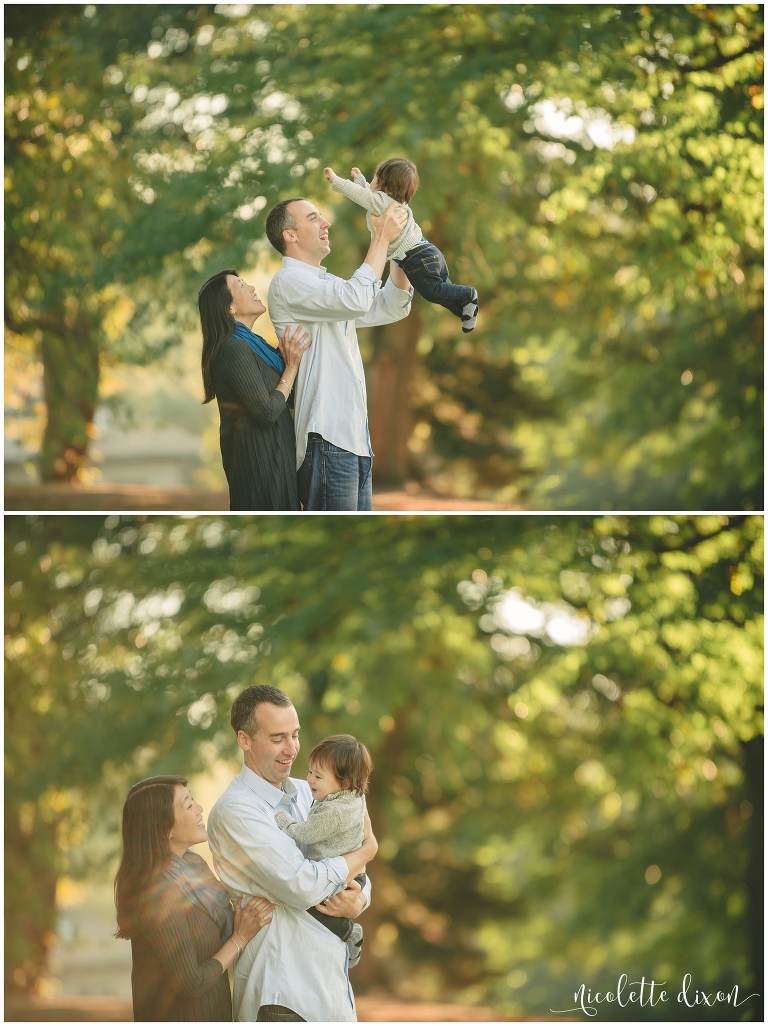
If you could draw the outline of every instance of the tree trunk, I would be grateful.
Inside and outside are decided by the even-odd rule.
[[[89,436],[97,399],[99,379],[99,357],[98,334],[89,318],[76,314],[73,318],[68,311],[60,323],[43,325],[41,352],[44,369],[44,391],[47,408],[47,419],[40,459],[40,473],[44,481],[72,481],[82,478],[81,470],[86,465]]]
[[[750,855],[746,881],[749,898],[748,921],[748,937],[749,957],[754,978],[747,992],[760,995],[749,1002],[752,1021],[764,1021],[764,877],[764,736],[758,735],[743,744],[745,756],[746,796],[753,808],[749,823]]]
[[[401,321],[374,329],[375,356],[371,373],[369,420],[373,450],[376,456],[373,462],[373,482],[379,487],[400,487],[409,475],[409,455],[407,444],[412,428],[412,408],[411,383],[418,364],[417,344],[423,329],[423,321],[415,297],[409,316]],[[442,251],[445,232],[445,212],[438,212],[429,226],[429,240]],[[448,197],[449,209],[453,197]]]
[[[389,979],[379,959],[373,954],[372,947],[381,918],[380,911],[376,901],[381,902],[380,890],[383,878],[375,861],[365,869],[372,883],[372,903],[359,918],[364,931],[364,941],[360,961],[352,981],[356,994],[364,994],[376,990],[389,990]],[[374,836],[378,838],[382,835],[382,823],[374,802],[368,806]]]
[[[408,476],[408,442],[412,425],[411,402],[411,384],[418,359],[416,349],[423,323],[415,305],[406,319],[374,329],[375,355],[371,375],[370,429],[372,446],[375,456],[373,463],[373,481],[379,487],[400,487]]]
[[[55,866],[56,848],[56,827],[41,817],[38,807],[33,803],[20,803],[7,797],[4,814],[5,902],[5,990],[30,995],[37,991],[39,982],[47,975],[47,956],[55,935],[56,908],[55,901],[57,875]]]
[[[395,908],[390,891],[392,882],[399,888],[398,869],[382,859],[375,859],[366,869],[372,884],[372,904],[361,916],[365,937],[360,963],[355,971],[354,988],[356,993],[392,992],[392,973],[388,958],[383,959],[373,954],[373,942],[382,920],[395,918]],[[369,814],[374,835],[381,842],[387,835],[384,816],[381,811],[391,799],[389,785],[402,771],[400,761],[407,729],[408,709],[403,709],[397,714],[394,727],[376,758],[377,773],[373,776],[369,807]]]

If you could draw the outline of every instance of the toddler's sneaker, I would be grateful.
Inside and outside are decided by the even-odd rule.
[[[348,967],[351,968],[357,965],[360,960],[363,941],[363,929],[361,925],[353,922],[351,930],[345,942],[347,946],[349,957]]]
[[[462,326],[462,331],[466,333],[471,332],[475,328],[479,308],[478,301],[478,293],[474,288],[472,298],[463,308],[461,316]]]

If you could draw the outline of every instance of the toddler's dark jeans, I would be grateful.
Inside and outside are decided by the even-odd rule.
[[[347,918],[335,917],[324,914],[312,907],[306,910],[310,915],[343,941],[345,942],[352,928],[353,920]],[[362,873],[355,877],[356,882],[360,884],[361,888],[365,886],[367,879],[366,874]]]
[[[474,290],[468,286],[457,285],[451,282],[448,275],[448,268],[444,256],[438,248],[427,241],[406,252],[403,258],[395,261],[404,271],[416,292],[429,302],[444,307],[457,316],[461,318],[463,307],[472,300]]]

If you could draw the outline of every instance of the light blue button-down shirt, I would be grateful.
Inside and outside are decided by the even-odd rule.
[[[295,420],[297,471],[306,456],[308,433],[316,432],[329,442],[358,456],[372,456],[368,427],[365,376],[355,328],[387,324],[405,317],[410,311],[413,289],[401,290],[389,278],[383,288],[372,267],[364,262],[349,280],[338,278],[326,270],[290,257],[285,256],[269,287],[268,304],[270,318],[279,337],[283,337],[286,325],[302,325],[314,343],[302,359],[295,384]]]
[[[307,782],[288,778],[280,790],[244,766],[212,808],[208,821],[209,843],[217,873],[233,897],[263,895],[275,904],[272,922],[254,937],[236,961],[234,972],[234,1021],[255,1021],[260,1005],[273,1004],[289,1007],[309,1022],[357,1022],[353,995],[347,973],[347,946],[305,911],[344,888],[349,870],[343,857],[329,858],[318,862],[307,860],[295,842],[276,825],[275,812],[286,811],[299,822],[305,822],[313,800]],[[370,881],[364,890],[367,905],[370,900]]]

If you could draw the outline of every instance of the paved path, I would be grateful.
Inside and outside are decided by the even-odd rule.
[[[10,486],[5,488],[5,511],[179,511],[183,512],[228,511],[229,501],[227,493],[188,488],[166,488],[148,485],[101,484],[80,487],[55,484],[36,486]],[[375,512],[460,511],[503,511],[520,510],[525,507],[494,503],[486,500],[445,497],[422,490],[415,494],[403,491],[374,492],[373,507]]]
[[[373,492],[373,511],[392,511],[396,512],[413,511],[518,511],[526,508],[518,505],[504,505],[485,500],[440,496],[424,491],[414,494],[403,491],[392,491],[388,492]]]
[[[81,1021],[122,1022],[133,1021],[131,1000],[113,997],[64,995],[34,1002],[8,998],[5,1004],[5,1022],[36,1021]],[[368,996],[361,996],[356,999],[359,1022],[499,1022],[506,1021],[545,1022],[550,1020],[543,1018],[507,1018],[491,1008],[437,1003],[404,1002],[393,998]],[[569,1019],[557,1021],[578,1021]]]
[[[227,511],[229,506],[228,494],[223,492],[213,492],[201,489],[169,488],[147,485],[132,485],[104,484],[76,487],[54,484],[37,486],[12,486],[5,489],[5,510],[84,511]]]

